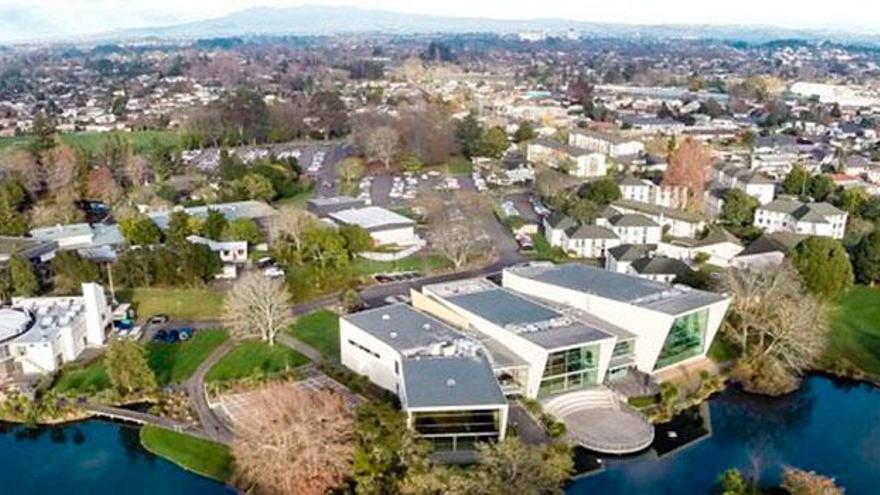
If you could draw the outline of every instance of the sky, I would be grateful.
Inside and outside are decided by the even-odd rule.
[[[640,24],[755,24],[785,27],[833,29],[880,34],[880,2],[873,0],[658,0],[333,0],[297,1],[293,0],[0,0],[0,39],[16,38],[22,35],[41,36],[52,33],[68,35],[101,32],[124,28],[155,26],[217,17],[245,8],[257,6],[293,6],[305,4],[348,5],[422,14],[521,19],[548,17],[586,21]]]

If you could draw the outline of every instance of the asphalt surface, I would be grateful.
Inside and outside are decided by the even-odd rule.
[[[205,394],[204,379],[209,370],[229,352],[234,348],[237,342],[230,339],[214,350],[210,356],[203,362],[199,366],[192,376],[185,384],[187,392],[191,399],[205,433],[215,440],[222,443],[230,443],[233,437],[233,433],[208,405]]]
[[[306,175],[313,176],[317,180],[316,195],[319,197],[330,197],[335,196],[338,188],[338,175],[337,166],[340,162],[354,153],[354,147],[349,144],[338,144],[328,146],[318,147],[303,153],[300,162],[303,171]],[[311,163],[312,157],[317,150],[323,150],[326,154],[322,166],[316,173],[308,172],[308,168]]]

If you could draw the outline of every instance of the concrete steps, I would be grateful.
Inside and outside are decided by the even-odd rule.
[[[553,415],[560,419],[574,412],[589,409],[603,409],[620,410],[620,405],[617,396],[614,392],[603,387],[601,388],[577,391],[564,394],[547,399],[542,405],[544,411]]]

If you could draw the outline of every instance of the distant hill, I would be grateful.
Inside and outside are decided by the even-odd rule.
[[[306,6],[279,8],[258,7],[243,10],[218,18],[175,25],[117,31],[88,37],[94,39],[197,38],[260,35],[329,35],[343,33],[365,33],[378,32],[394,34],[454,33],[485,32],[508,34],[524,31],[544,30],[549,34],[562,34],[570,29],[589,36],[660,39],[710,39],[764,42],[782,38],[807,40],[858,41],[880,44],[880,36],[870,37],[845,33],[787,29],[765,26],[668,25],[634,25],[586,22],[558,19],[511,20],[478,18],[420,15],[354,7]]]

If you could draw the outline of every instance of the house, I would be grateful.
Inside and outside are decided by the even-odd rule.
[[[407,425],[418,437],[432,443],[435,452],[473,453],[478,443],[504,440],[507,428],[508,404],[497,380],[485,349],[480,343],[433,316],[407,305],[396,304],[340,317],[340,356],[342,364],[356,373],[366,376],[373,383],[399,397]]]
[[[30,233],[31,237],[44,242],[53,242],[57,244],[57,249],[62,251],[75,250],[83,257],[96,262],[111,262],[116,260],[116,248],[126,243],[125,239],[117,225],[80,223],[32,229]]]
[[[47,297],[13,298],[11,306],[0,308],[0,378],[11,378],[22,375],[42,375],[56,372],[65,364],[75,360],[86,348],[103,346],[112,324],[112,312],[107,302],[102,285],[91,283],[83,283],[81,297]]]
[[[731,265],[740,268],[762,269],[769,266],[779,266],[797,245],[807,237],[806,235],[782,231],[764,234],[750,244],[731,261]]]
[[[552,246],[562,246],[565,244],[564,239],[567,235],[567,231],[578,228],[578,223],[568,216],[560,212],[556,212],[544,218],[543,223],[544,235],[548,242]]]
[[[600,225],[581,225],[571,227],[565,230],[558,244],[550,244],[555,247],[561,247],[565,252],[577,257],[586,258],[600,258],[605,256],[608,249],[618,246],[621,241],[617,234],[608,228]]]
[[[671,283],[679,276],[692,271],[687,264],[680,260],[660,255],[639,258],[631,262],[628,269],[628,274],[654,281],[660,282]]]
[[[787,232],[810,235],[830,237],[841,240],[844,236],[848,213],[824,202],[805,203],[788,196],[783,196],[771,202],[756,209],[754,225],[768,233],[783,231]]]
[[[636,201],[646,203],[653,203],[652,199],[652,191],[655,186],[651,181],[636,178],[628,175],[622,178],[618,185],[621,193],[621,198],[632,201]]]
[[[58,248],[58,243],[55,241],[43,240],[25,237],[0,236],[0,264],[6,264],[14,255],[30,261],[35,265],[49,262],[53,257]]]
[[[614,215],[609,218],[601,218],[597,219],[597,225],[603,226],[609,228],[620,239],[620,243],[627,244],[655,244],[659,242],[661,238],[661,227],[650,218],[641,214],[626,213]]]
[[[587,150],[604,154],[614,158],[629,156],[642,155],[645,151],[644,143],[640,141],[596,131],[581,129],[572,130],[569,136],[569,145]]]
[[[776,190],[776,185],[774,180],[762,173],[743,168],[735,164],[728,164],[716,170],[716,181],[723,188],[731,189],[732,188],[740,189],[757,200],[762,205],[769,203],[775,198]]]
[[[622,199],[612,202],[611,207],[620,213],[632,213],[644,215],[660,226],[665,234],[678,237],[695,237],[706,228],[707,220],[704,216],[694,213],[657,205]]]
[[[672,185],[656,184],[648,180],[639,179],[629,176],[623,178],[619,184],[622,199],[652,204],[669,208],[682,209],[687,207],[689,187],[681,185]]]
[[[358,208],[338,211],[328,214],[329,218],[339,225],[356,226],[365,229],[377,245],[413,246],[422,242],[415,232],[416,221],[376,205],[363,208]]]
[[[657,245],[644,245],[622,244],[608,250],[604,266],[606,270],[618,273],[626,274],[631,273],[629,269],[631,263],[636,260],[646,257],[653,256],[657,251]]]
[[[728,267],[733,259],[743,250],[743,245],[737,238],[721,227],[711,229],[703,239],[681,238],[670,238],[659,243],[657,249],[657,253],[671,258],[694,263],[699,257],[703,257],[708,264],[724,268]]]
[[[607,167],[605,155],[601,153],[587,150],[545,139],[537,139],[528,143],[526,150],[526,159],[532,163],[540,163],[553,168],[561,168],[570,167],[568,173],[581,178],[600,177],[607,175]]]

